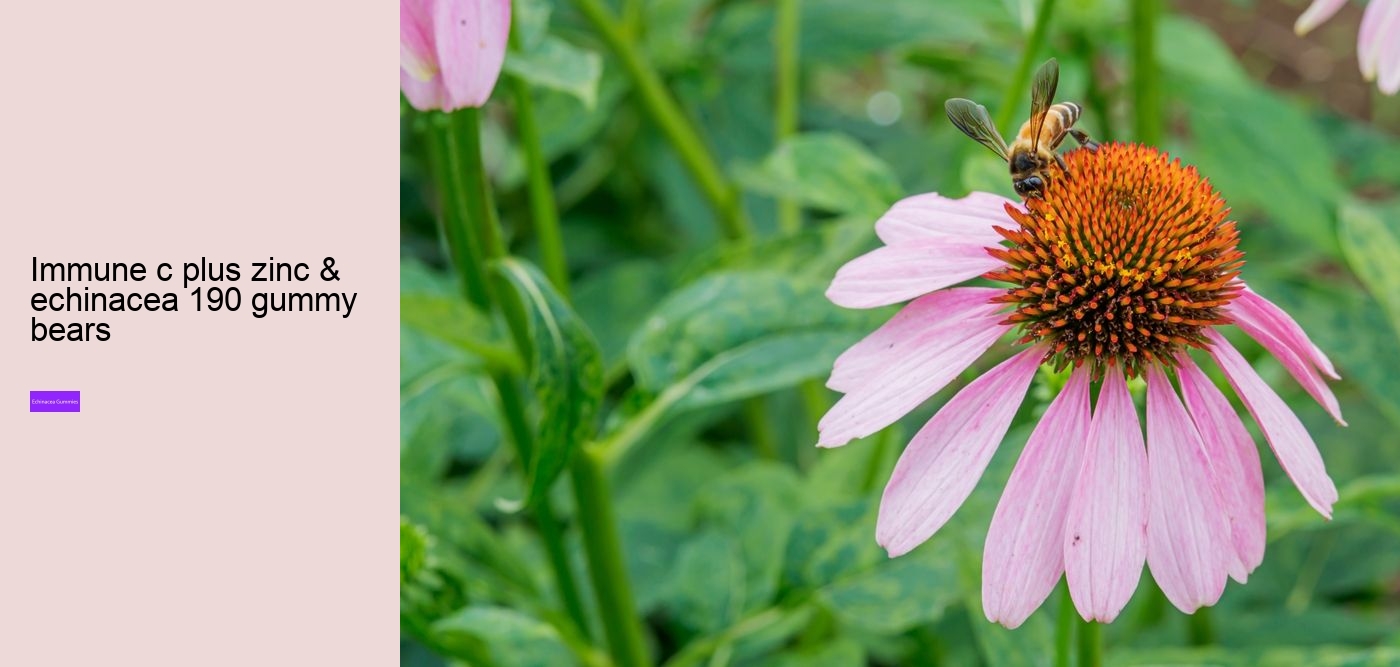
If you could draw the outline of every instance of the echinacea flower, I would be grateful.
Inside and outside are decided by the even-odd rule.
[[[1263,479],[1257,450],[1239,415],[1186,351],[1193,347],[1211,355],[1259,426],[1283,468],[1312,507],[1327,517],[1338,496],[1317,448],[1298,418],[1217,329],[1233,323],[1268,350],[1341,423],[1339,404],[1321,376],[1337,377],[1331,363],[1287,314],[1245,285],[1239,276],[1244,261],[1226,204],[1197,171],[1150,147],[1113,143],[1066,154],[1070,175],[1052,179],[1041,197],[1023,205],[983,192],[957,200],[926,193],[897,202],[874,226],[884,245],[840,268],[826,295],[841,307],[869,308],[913,300],[888,322],[838,357],[827,385],[846,394],[820,421],[820,446],[838,446],[886,428],[951,382],[1006,333],[1016,329],[1023,349],[959,390],[909,442],[886,485],[880,506],[876,538],[892,557],[906,553],[932,536],[968,497],[1003,438],[1041,364],[1073,371],[1029,437],[992,517],[984,549],[983,604],[987,619],[1015,628],[1040,606],[1064,573],[1075,605],[1084,618],[1107,622],[1117,617],[1137,586],[1144,562],[1171,603],[1188,613],[1219,600],[1228,576],[1242,583],[1262,560],[1265,544]],[[1145,437],[1124,374],[1146,380]],[[954,286],[977,276],[1007,284],[1001,287]],[[1096,406],[1089,400],[1094,382],[1100,385]]]
[[[449,111],[465,107],[481,107],[489,97],[499,76],[504,60],[509,34],[511,11],[511,0],[400,0],[401,90],[414,108],[421,110],[439,109]]]
[[[1370,0],[1364,12],[1357,37],[1357,52],[1360,69],[1367,81],[1376,81],[1379,76],[1378,87],[1384,94],[1393,95],[1400,91],[1400,0]],[[1295,23],[1295,31],[1300,35],[1305,34],[1332,17],[1348,0],[1314,0]]]

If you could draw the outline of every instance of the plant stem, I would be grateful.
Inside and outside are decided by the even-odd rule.
[[[582,636],[588,637],[589,629],[581,598],[562,538],[562,531],[551,502],[546,499],[534,508],[534,517],[539,531],[567,613]],[[525,408],[516,383],[508,376],[495,376],[495,385],[500,398],[503,414],[518,452],[518,457],[524,464],[531,460],[533,445],[533,437],[525,416]]]
[[[1078,616],[1068,589],[1067,584],[1060,587],[1061,596],[1056,625],[1055,648],[1055,667],[1070,667],[1070,660],[1074,621]]]
[[[603,466],[594,448],[584,447],[576,455],[571,465],[571,478],[577,506],[577,513],[597,605],[615,662],[620,667],[641,667],[649,663],[622,553],[622,545]],[[479,126],[475,113],[469,113],[464,120],[467,171],[473,176],[478,192],[477,230],[482,238],[487,260],[498,260],[507,254],[494,212],[489,205],[489,186],[480,162]],[[512,309],[504,299],[496,298],[523,356],[528,356],[528,334],[522,313],[512,314]],[[551,209],[543,220],[535,219],[537,227],[554,226],[557,235],[557,214],[551,198],[546,202]],[[527,158],[539,162],[530,169],[544,169],[542,151],[527,151]],[[568,275],[562,273],[557,279],[566,284]],[[559,247],[561,263],[563,259],[562,242]]]
[[[1101,625],[1097,622],[1079,620],[1078,624],[1079,632],[1079,667],[1101,667],[1103,663],[1102,658],[1102,646]]]
[[[453,150],[451,146],[450,118],[443,114],[431,113],[423,118],[430,162],[441,200],[441,209],[438,219],[440,233],[448,251],[449,259],[458,277],[462,291],[470,303],[484,310],[489,303],[481,273],[472,268],[480,264],[480,253],[466,229],[469,218],[466,203],[456,185],[461,181],[452,174],[447,157]]]
[[[505,245],[497,228],[479,148],[479,122],[476,109],[463,109],[451,115],[443,125],[442,160],[446,179],[438,185],[445,191],[452,190],[461,211],[459,237],[475,249],[468,261],[457,263],[456,268],[465,281],[482,285],[486,308],[493,301],[500,304],[485,274],[485,257],[495,258],[505,255]],[[551,502],[547,498],[532,509],[558,587],[567,612],[582,634],[586,636],[588,629],[578,588],[563,545],[562,533]],[[527,422],[519,385],[506,375],[496,374],[493,378],[499,396],[502,413],[522,467],[528,470],[533,448],[533,438]],[[512,320],[511,309],[503,308],[513,331],[524,323],[522,317]],[[522,337],[517,335],[516,339],[522,358],[529,359],[528,346],[521,345]],[[456,126],[460,120],[466,132],[459,133]],[[471,223],[475,223],[477,237],[470,234]]]
[[[1188,638],[1191,645],[1196,646],[1207,646],[1215,643],[1215,638],[1210,607],[1202,607],[1188,617]]]
[[[1032,69],[1038,53],[1045,42],[1049,23],[1057,0],[1042,0],[1031,34],[1028,39],[1010,86],[1003,97],[995,118],[998,128],[1005,128],[1013,119],[1019,106],[1016,102],[1025,98],[1028,94]]]
[[[766,400],[761,396],[755,396],[744,401],[742,405],[742,413],[750,434],[760,458],[771,461],[778,460],[777,439],[771,424],[767,417]]]
[[[567,301],[570,296],[567,266],[559,223],[559,218],[549,173],[548,163],[543,152],[530,89],[525,81],[517,77],[512,77],[512,87],[516,102],[516,128],[525,153],[528,176],[528,191],[532,218],[540,249],[543,271],[560,295]]]
[[[776,91],[774,129],[776,145],[781,146],[784,141],[796,133],[799,119],[799,58],[800,12],[799,0],[776,0],[776,17],[774,30]],[[780,229],[785,235],[797,232],[801,225],[801,211],[798,202],[785,198],[778,201],[778,220]]]
[[[618,59],[634,86],[644,108],[674,148],[717,214],[724,236],[730,240],[746,241],[751,232],[738,191],[728,182],[713,156],[706,147],[692,123],[686,118],[679,105],[666,89],[659,75],[643,57],[620,23],[603,4],[601,0],[573,0],[579,9]]]
[[[623,556],[617,520],[612,506],[605,469],[599,451],[586,445],[576,456],[570,467],[580,526],[595,596],[613,657],[619,667],[637,667],[650,664]]]
[[[1132,88],[1134,99],[1134,128],[1136,140],[1149,145],[1159,145],[1162,138],[1162,128],[1158,72],[1155,61],[1155,32],[1159,11],[1158,0],[1134,0],[1131,4],[1132,48]]]

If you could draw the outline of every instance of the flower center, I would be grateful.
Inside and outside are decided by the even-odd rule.
[[[1008,265],[984,277],[1014,284],[998,301],[1016,305],[1005,322],[1019,325],[1023,343],[1044,343],[1050,345],[1049,359],[1057,368],[1090,363],[1097,378],[1108,365],[1120,364],[1131,375],[1139,374],[1149,362],[1172,366],[1174,353],[1184,346],[1207,347],[1202,328],[1228,323],[1222,307],[1236,295],[1232,282],[1243,264],[1243,254],[1236,249],[1238,233],[1223,200],[1195,168],[1170,159],[1154,147],[1107,142],[1094,151],[1079,149],[1065,154],[1069,175],[1054,168],[1041,198],[1028,200],[1026,213],[1006,207],[1019,229],[996,229],[1011,245],[988,250]]]

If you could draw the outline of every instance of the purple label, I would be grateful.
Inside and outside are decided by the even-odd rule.
[[[30,412],[80,412],[80,391],[30,391]]]

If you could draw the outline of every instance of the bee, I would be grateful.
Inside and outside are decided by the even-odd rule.
[[[1056,152],[1066,136],[1072,136],[1081,146],[1094,151],[1099,146],[1084,131],[1073,127],[1083,109],[1074,102],[1050,103],[1057,89],[1059,74],[1057,61],[1052,58],[1042,65],[1034,75],[1031,94],[1031,116],[1021,127],[1013,143],[1009,147],[991,120],[986,108],[967,99],[956,98],[946,101],[945,110],[951,122],[966,135],[990,149],[1008,162],[1014,190],[1023,198],[1038,197],[1050,176],[1049,167],[1054,162],[1068,175],[1068,168],[1062,156]]]

